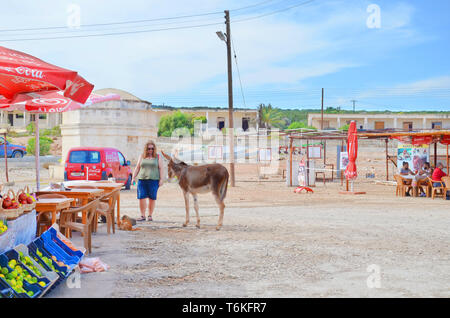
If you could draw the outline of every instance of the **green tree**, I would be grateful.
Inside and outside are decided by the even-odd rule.
[[[50,138],[45,136],[40,136],[39,141],[40,155],[48,155],[50,151],[50,146],[53,142],[54,141]],[[33,137],[28,140],[28,144],[26,149],[28,154],[34,154],[35,152],[35,137]]]
[[[177,129],[184,128],[188,129],[191,135],[193,134],[194,126],[194,122],[199,119],[203,124],[207,121],[205,116],[200,116],[194,117],[190,115],[185,114],[180,111],[177,111],[168,115],[162,116],[159,122],[158,127],[158,136],[171,137],[173,132]]]
[[[266,105],[262,104],[260,104],[258,108],[259,115],[260,127],[266,128],[269,129],[273,127],[275,127],[282,128],[282,126],[286,123],[283,119],[283,114],[280,109],[274,108],[273,108],[271,104]]]

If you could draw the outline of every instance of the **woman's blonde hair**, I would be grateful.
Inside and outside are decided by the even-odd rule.
[[[145,144],[142,156],[142,158],[147,158],[148,156],[148,150],[149,145],[152,145],[154,147],[153,154],[153,158],[156,158],[157,156],[157,149],[156,145],[152,139]]]

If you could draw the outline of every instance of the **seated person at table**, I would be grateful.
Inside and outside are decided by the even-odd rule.
[[[429,162],[425,162],[422,167],[417,173],[416,176],[416,180],[418,185],[426,185],[427,183],[427,178],[430,177],[431,177],[431,173],[432,171]],[[424,196],[425,196],[425,192],[423,191],[422,187],[419,187],[421,194],[419,195]]]
[[[409,163],[407,162],[403,162],[402,167],[400,171],[400,175],[405,176],[410,175],[414,175],[414,174],[409,168]],[[409,185],[413,182],[412,181],[411,179],[408,179],[404,180],[404,182],[405,185]],[[406,193],[406,196],[410,196],[410,189],[409,187]]]
[[[447,174],[442,171],[443,167],[443,165],[442,163],[438,163],[432,174],[432,177],[431,177],[433,181],[441,181],[442,177],[447,176]],[[434,185],[433,186],[437,187],[441,185],[440,183],[436,182],[432,184]]]

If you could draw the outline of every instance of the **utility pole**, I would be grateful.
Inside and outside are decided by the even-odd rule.
[[[229,112],[229,128],[230,150],[230,165],[231,183],[231,187],[235,187],[235,169],[234,164],[235,160],[234,151],[234,134],[233,111],[233,102],[232,79],[232,62],[231,41],[231,37],[230,22],[229,11],[225,10],[226,35],[227,55],[228,77],[228,90]]]
[[[324,116],[323,112],[324,94],[324,88],[322,88],[322,92],[321,107],[321,129],[322,131],[324,127],[323,126],[323,114]]]
[[[358,101],[354,100],[351,100],[351,101],[353,104],[353,112],[355,112],[355,103]]]

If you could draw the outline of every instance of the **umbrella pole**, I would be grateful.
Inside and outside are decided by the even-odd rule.
[[[39,155],[40,151],[39,132],[39,116],[38,114],[35,118],[35,155],[36,175],[36,191],[40,191],[40,160]]]
[[[8,170],[7,157],[7,153],[6,136],[8,134],[4,133],[4,150],[5,164],[6,178],[7,184],[9,181]]]

